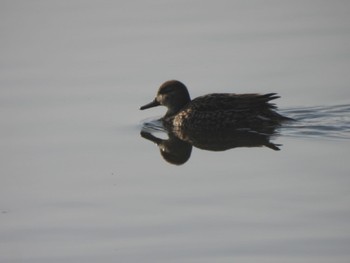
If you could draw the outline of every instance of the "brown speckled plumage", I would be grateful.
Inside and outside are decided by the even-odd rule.
[[[150,103],[141,107],[142,110],[160,105],[166,106],[168,110],[163,119],[164,124],[175,129],[185,129],[194,130],[198,129],[207,130],[217,130],[229,128],[236,129],[244,129],[242,128],[254,129],[263,126],[276,126],[282,121],[290,119],[279,114],[275,111],[276,106],[269,101],[279,98],[275,93],[271,93],[263,95],[257,94],[214,93],[195,98],[191,101],[189,94],[185,85],[180,82],[175,80],[171,80],[164,83],[159,89],[156,98]]]

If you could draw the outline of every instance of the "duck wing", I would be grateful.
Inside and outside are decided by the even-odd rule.
[[[195,98],[191,103],[191,107],[198,111],[220,111],[224,110],[229,111],[250,111],[261,110],[274,109],[276,108],[275,104],[269,102],[274,99],[281,98],[275,93],[270,93],[262,95],[260,94],[245,94],[223,93],[214,93]]]

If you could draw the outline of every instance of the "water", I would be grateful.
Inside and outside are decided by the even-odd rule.
[[[0,122],[1,167],[0,206],[0,262],[293,262],[349,262],[350,256],[350,185],[348,157],[350,153],[350,95],[349,4],[345,1],[214,1],[159,1],[115,2],[85,1],[1,1]],[[150,101],[163,81],[174,78],[181,80],[188,86],[192,97],[212,92],[276,92],[283,97],[276,101],[281,113],[298,120],[281,128],[270,140],[279,146],[279,151],[263,147],[238,147],[224,151],[210,151],[192,147],[190,158],[182,165],[172,165],[163,159],[157,146],[139,135],[144,123],[164,114],[164,107],[140,112],[139,107]],[[168,138],[161,130],[151,132],[162,139]]]
[[[284,134],[294,136],[306,138],[318,138],[323,139],[348,140],[350,133],[350,118],[349,114],[350,110],[350,105],[335,105],[329,106],[301,107],[293,109],[285,110],[286,114],[293,117],[297,122],[288,123],[293,125],[285,125]]]

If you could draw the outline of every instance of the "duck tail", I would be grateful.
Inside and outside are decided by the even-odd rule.
[[[274,103],[270,103],[271,100],[274,100],[280,98],[280,96],[275,93],[269,93],[267,94],[261,95],[260,97],[260,101],[265,104],[266,104],[267,107],[271,109],[277,109],[277,107]]]
[[[274,100],[280,98],[279,94],[278,96],[277,93],[270,93],[262,95],[262,98],[265,98],[266,101]]]

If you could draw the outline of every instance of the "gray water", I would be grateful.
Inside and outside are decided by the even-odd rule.
[[[350,257],[350,86],[350,1],[117,1],[0,1],[0,150],[0,262],[204,262],[350,262]],[[157,146],[139,135],[145,123],[164,114],[165,109],[160,107],[140,112],[139,107],[152,99],[161,83],[169,79],[179,79],[187,85],[192,97],[212,92],[277,92],[282,98],[276,101],[281,113],[298,120],[281,128],[271,141],[279,145],[280,152],[264,147],[240,147],[217,152],[203,150],[193,147],[190,159],[182,165],[172,165],[162,158]],[[166,138],[166,134],[156,130],[156,136]]]

